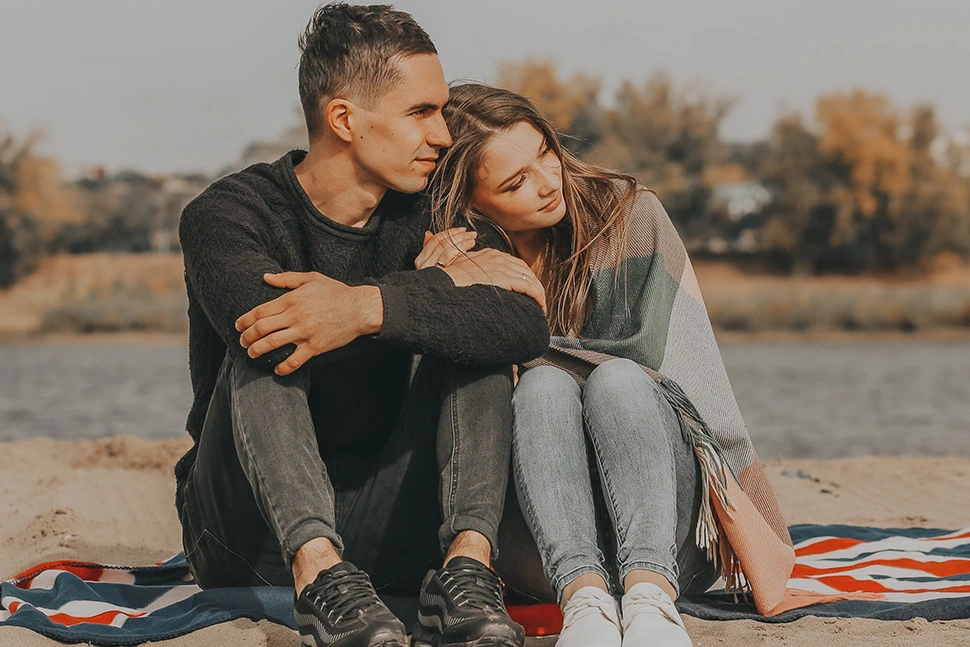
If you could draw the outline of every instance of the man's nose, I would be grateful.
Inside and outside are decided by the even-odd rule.
[[[427,139],[427,143],[432,146],[439,147],[447,147],[451,145],[453,141],[443,116],[440,111],[432,121],[431,128]]]

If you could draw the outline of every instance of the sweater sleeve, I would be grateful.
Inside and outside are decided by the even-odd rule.
[[[423,270],[398,272],[384,276],[374,282],[381,290],[384,306],[384,323],[377,339],[406,347],[416,353],[438,355],[458,363],[480,366],[523,363],[541,355],[548,348],[549,332],[545,315],[535,300],[528,296],[488,285],[456,287],[447,273],[437,268],[428,268]],[[493,228],[479,227],[479,241],[475,248],[490,247],[507,251],[504,240]]]
[[[270,372],[296,350],[295,344],[289,344],[252,359],[239,342],[241,334],[235,327],[236,320],[245,313],[289,291],[268,285],[263,278],[263,274],[287,271],[271,253],[273,248],[269,233],[253,207],[246,198],[226,189],[210,188],[184,208],[180,221],[179,232],[185,267],[185,278],[206,316],[231,353],[263,371]],[[365,336],[343,347],[315,357],[313,363],[328,362],[360,351],[375,342]]]

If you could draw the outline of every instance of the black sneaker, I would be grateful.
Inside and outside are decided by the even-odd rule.
[[[312,647],[407,647],[406,629],[401,621],[389,611],[377,595],[367,574],[345,561],[319,573],[315,581],[304,589],[294,603],[294,615],[303,644]]]
[[[522,647],[524,643],[524,629],[509,617],[502,596],[502,583],[494,571],[478,561],[468,557],[455,557],[441,570],[429,572],[424,581],[419,597],[418,621],[411,638],[411,647]]]

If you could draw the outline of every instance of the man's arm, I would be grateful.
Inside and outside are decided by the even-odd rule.
[[[201,307],[230,352],[263,370],[270,371],[290,358],[298,348],[292,343],[285,343],[258,357],[251,357],[240,343],[240,333],[235,324],[243,314],[289,293],[287,289],[273,286],[264,280],[264,274],[280,274],[284,269],[270,254],[271,243],[267,232],[262,230],[252,208],[230,191],[210,188],[186,207],[181,217],[179,230],[185,266],[185,277]],[[367,316],[354,313],[355,308],[366,309],[372,319],[374,312],[374,298],[381,299],[375,288],[360,288],[369,291],[369,300],[334,299],[333,315],[347,322],[364,324]],[[320,353],[319,361],[330,361],[361,350],[362,346],[374,343],[368,337],[362,337],[335,350]],[[343,289],[352,289],[335,281]]]
[[[544,313],[536,300],[544,298],[541,288],[526,265],[518,259],[491,249],[481,249],[475,258],[464,259],[444,270],[436,267],[393,273],[369,282],[380,289],[383,307],[382,319],[376,339],[405,347],[415,353],[438,355],[459,363],[474,365],[499,365],[525,362],[542,354],[548,346],[549,332]],[[243,330],[242,343],[257,355],[276,349],[275,335],[303,339],[295,359],[313,355],[302,351],[302,347],[329,348],[329,303],[319,296],[319,285],[331,280],[314,273],[290,273],[280,277],[266,277],[275,285],[297,286],[290,295],[264,305],[240,318],[239,327]],[[482,245],[502,244],[501,238],[493,231],[495,238],[484,237]],[[446,271],[460,278],[456,281]]]

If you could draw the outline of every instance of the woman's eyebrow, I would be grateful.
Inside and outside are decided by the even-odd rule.
[[[510,182],[516,177],[526,171],[526,167],[523,166],[508,177],[508,178],[498,185],[498,189],[501,190],[504,186]],[[541,157],[543,151],[548,144],[544,137],[540,142],[539,148],[536,153],[536,158]]]
[[[501,190],[505,185],[510,183],[514,179],[521,174],[525,172],[526,168],[523,166],[508,177],[508,178],[498,185],[498,189]]]

